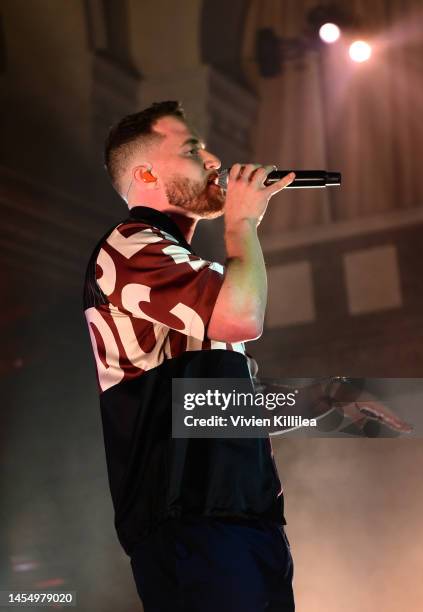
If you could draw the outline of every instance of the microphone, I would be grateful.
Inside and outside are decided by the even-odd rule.
[[[322,170],[277,170],[269,173],[264,183],[266,187],[278,181],[291,172],[295,172],[296,178],[285,188],[321,188],[341,185],[341,173],[337,172],[329,172]],[[223,189],[227,189],[228,177],[230,169],[223,169],[218,176],[218,184]]]

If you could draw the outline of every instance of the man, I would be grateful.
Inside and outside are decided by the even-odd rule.
[[[171,434],[172,378],[251,378],[243,343],[261,336],[266,302],[266,271],[256,230],[271,197],[295,179],[292,173],[268,188],[263,183],[272,167],[236,164],[231,168],[226,194],[216,183],[220,162],[191,131],[178,102],[162,102],[121,120],[110,132],[106,145],[106,167],[114,187],[129,206],[129,218],[107,232],[95,249],[88,265],[84,295],[84,308],[96,361],[109,481],[115,512],[115,524],[120,542],[131,559],[132,570],[145,612],[291,612],[294,608],[292,589],[293,562],[284,530],[283,497],[268,439],[173,439]],[[224,214],[227,261],[225,269],[194,254],[190,244],[198,220],[211,219]]]

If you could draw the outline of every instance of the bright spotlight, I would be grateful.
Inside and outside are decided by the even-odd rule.
[[[326,43],[334,43],[340,36],[340,29],[336,24],[332,23],[325,23],[320,27],[319,31],[319,35],[322,41]]]
[[[349,54],[351,59],[356,62],[362,62],[366,61],[371,57],[372,50],[370,45],[364,41],[358,40],[351,44],[349,48]]]

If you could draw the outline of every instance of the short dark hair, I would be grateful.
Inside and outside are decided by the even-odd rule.
[[[138,145],[150,145],[155,140],[163,137],[159,134],[154,132],[153,128],[156,122],[161,118],[167,116],[173,116],[185,121],[185,116],[184,111],[179,101],[163,101],[161,102],[155,102],[150,106],[139,112],[125,116],[117,123],[110,130],[105,143],[104,156],[104,164],[114,188],[119,192],[120,188],[119,182],[122,175],[126,170],[126,163],[134,149],[134,144]]]

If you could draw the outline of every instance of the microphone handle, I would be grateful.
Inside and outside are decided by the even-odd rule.
[[[322,188],[332,186],[339,186],[341,183],[341,173],[337,172],[329,172],[322,170],[277,170],[269,173],[264,183],[267,186],[276,182],[291,172],[295,172],[296,176],[293,182],[285,188]],[[219,173],[218,183],[221,187],[226,189],[229,170],[224,170]]]
[[[338,172],[329,172],[322,170],[277,170],[272,172],[268,175],[264,184],[269,185],[276,182],[291,172],[295,172],[296,176],[294,180],[287,188],[297,188],[339,186],[341,183],[341,174]]]

